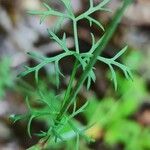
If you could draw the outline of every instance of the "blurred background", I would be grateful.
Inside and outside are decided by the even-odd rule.
[[[117,71],[118,85],[118,89],[116,93],[110,79],[110,74],[109,69],[105,65],[97,63],[95,72],[97,77],[96,82],[92,84],[90,91],[87,91],[84,86],[78,97],[80,106],[86,99],[91,102],[84,113],[76,118],[81,124],[87,125],[93,122],[97,122],[94,126],[88,130],[86,134],[94,138],[96,142],[89,144],[81,140],[80,145],[80,150],[150,150],[150,0],[134,0],[134,3],[129,7],[124,16],[123,19],[109,44],[106,48],[102,55],[106,57],[112,57],[122,48],[126,45],[130,46],[128,50],[119,60],[131,67],[133,71],[133,81],[127,81],[119,70]],[[32,66],[38,63],[30,59],[26,53],[30,51],[36,51],[48,56],[54,56],[62,51],[57,44],[48,37],[46,28],[53,28],[57,19],[56,17],[49,17],[41,24],[39,23],[40,17],[28,15],[26,10],[39,10],[43,9],[42,2],[46,2],[55,8],[63,11],[62,5],[56,0],[51,1],[47,0],[0,0],[0,150],[23,150],[37,143],[38,139],[35,135],[31,140],[26,131],[27,121],[20,121],[16,124],[12,124],[9,119],[9,115],[14,114],[24,114],[27,110],[25,102],[25,96],[30,95],[33,99],[36,97],[34,75],[30,75],[20,79],[16,77],[23,69],[24,65]],[[73,66],[74,60],[67,57],[65,60],[61,61],[60,66],[65,78],[62,78],[59,91],[57,90],[55,80],[55,71],[53,63],[45,67],[40,73],[41,87],[47,89],[48,94],[53,94],[53,91],[57,92],[64,91],[67,85],[70,74]],[[104,33],[95,26],[91,29],[87,21],[81,21],[78,26],[80,47],[86,51],[91,47],[91,41],[90,32],[93,32],[97,39]],[[108,7],[112,9],[112,13],[94,13],[93,17],[102,22],[105,28],[106,28],[115,11],[121,5],[121,0],[112,0]],[[67,20],[57,32],[59,36],[65,31],[67,34],[67,44],[69,48],[74,48],[74,43],[71,23]],[[88,7],[88,0],[72,0],[74,10],[77,15],[85,11]],[[35,120],[32,125],[33,133],[46,128],[46,120]],[[52,145],[50,149],[72,149],[73,142]],[[99,0],[95,0],[95,4],[99,2]],[[77,79],[80,74],[79,72]]]

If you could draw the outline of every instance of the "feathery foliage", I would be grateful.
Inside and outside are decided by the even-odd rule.
[[[38,75],[40,70],[46,65],[50,63],[54,63],[55,65],[57,81],[58,85],[56,86],[59,87],[59,76],[62,75],[59,65],[60,61],[66,57],[73,56],[76,60],[72,73],[68,87],[64,95],[57,95],[53,94],[50,98],[39,89],[39,101],[43,103],[44,106],[40,109],[37,110],[30,105],[28,98],[26,100],[27,106],[29,110],[27,114],[20,116],[11,116],[11,119],[15,122],[21,119],[29,118],[28,125],[28,133],[31,138],[31,126],[33,119],[46,116],[48,116],[50,121],[49,128],[46,132],[42,131],[37,135],[41,137],[40,145],[44,146],[41,149],[46,146],[51,138],[56,142],[61,141],[65,141],[65,138],[62,133],[64,128],[67,126],[69,126],[76,136],[76,149],[78,149],[79,142],[79,138],[83,137],[89,141],[89,139],[84,133],[86,128],[79,125],[75,125],[72,121],[75,116],[84,111],[85,107],[87,106],[88,102],[84,104],[81,108],[76,109],[76,97],[79,91],[83,85],[84,81],[87,80],[87,89],[89,89],[92,81],[95,82],[96,78],[94,71],[94,64],[99,61],[108,65],[112,73],[112,77],[116,90],[117,88],[117,80],[115,72],[113,66],[119,67],[124,73],[127,79],[131,77],[131,73],[129,68],[121,63],[117,62],[117,60],[127,49],[127,47],[123,48],[119,53],[112,58],[108,59],[100,56],[100,54],[107,44],[112,36],[126,8],[132,0],[124,0],[122,7],[117,11],[114,17],[112,22],[108,28],[109,29],[104,29],[103,25],[98,21],[91,17],[92,14],[98,11],[111,12],[106,6],[111,0],[104,0],[95,6],[93,0],[89,0],[89,9],[77,16],[75,16],[70,0],[60,0],[60,3],[64,5],[65,9],[65,12],[61,12],[52,8],[48,4],[43,3],[45,10],[41,11],[30,11],[27,13],[34,15],[41,15],[40,24],[49,16],[54,16],[58,17],[61,23],[66,19],[71,20],[73,27],[74,37],[75,49],[68,49],[66,42],[66,33],[63,34],[63,37],[58,37],[54,31],[56,30],[47,29],[49,37],[53,40],[59,45],[62,50],[62,53],[52,57],[41,56],[41,55],[31,52],[27,54],[34,59],[38,59],[39,63],[38,65],[31,67],[25,66],[25,71],[22,72],[17,76],[22,77],[34,72],[35,74],[35,79],[38,87],[39,80]],[[106,31],[103,36],[96,41],[93,33],[91,33],[92,46],[86,53],[82,53],[79,46],[78,33],[78,22],[83,19],[87,19],[89,21],[90,25],[95,24],[100,28],[100,30]],[[74,89],[72,89],[76,73],[79,67],[82,67],[83,72]],[[74,106],[72,113],[70,115],[66,112],[72,103]],[[56,29],[58,26],[56,23]]]

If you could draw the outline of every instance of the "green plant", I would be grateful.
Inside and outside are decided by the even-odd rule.
[[[125,81],[122,77],[118,75],[119,81],[119,88],[118,92],[119,92],[121,96],[118,101],[117,98],[107,97],[106,97],[99,102],[97,99],[89,99],[90,103],[86,109],[84,113],[87,119],[89,124],[94,123],[95,121],[95,125],[86,133],[88,134],[95,137],[95,138],[99,136],[97,134],[103,135],[103,137],[101,136],[106,144],[112,147],[120,143],[124,145],[124,150],[135,150],[133,149],[143,150],[150,149],[150,145],[148,141],[150,141],[150,129],[149,127],[145,127],[139,124],[136,120],[132,118],[138,110],[144,99],[146,99],[149,95],[147,90],[146,89],[146,85],[143,79],[136,75],[134,75],[134,83],[130,83]],[[94,131],[100,131],[95,133],[94,132]],[[96,117],[100,115],[100,118]],[[125,90],[128,89],[128,91]],[[135,93],[137,94],[132,94]]]
[[[150,130],[149,126],[144,126],[139,123],[133,116],[135,116],[139,110],[141,106],[149,96],[149,93],[146,86],[146,83],[143,77],[139,76],[137,73],[139,68],[137,67],[142,63],[138,61],[143,59],[144,58],[141,53],[135,52],[135,51],[131,49],[129,56],[125,57],[124,58],[125,63],[129,64],[130,62],[130,65],[134,66],[135,71],[134,78],[134,82],[129,82],[122,77],[121,74],[117,73],[118,85],[118,90],[119,98],[113,94],[108,96],[105,96],[105,98],[99,101],[95,98],[91,98],[88,100],[90,103],[84,112],[84,115],[87,119],[88,124],[94,123],[95,121],[95,125],[88,131],[87,130],[87,134],[92,136],[95,138],[101,138],[105,142],[108,147],[109,144],[110,149],[116,145],[118,144],[122,144],[124,148],[122,149],[127,150],[135,150],[133,149],[141,150],[145,150],[150,149],[150,143],[149,145],[150,137]],[[96,116],[100,116],[99,118]],[[137,114],[140,115],[142,114]]]
[[[13,80],[14,82],[14,77],[12,73],[11,74],[10,64],[10,60],[6,58],[4,58],[0,60],[0,67],[1,65],[0,70],[0,98],[3,98],[5,96],[5,92],[7,88],[11,88],[12,87],[14,83]]]
[[[87,80],[87,88],[89,88],[91,84],[91,81],[95,81],[96,79],[94,71],[94,65],[98,60],[108,65],[110,69],[112,74],[112,78],[116,89],[117,89],[117,80],[115,71],[113,66],[119,67],[124,73],[127,78],[131,77],[130,69],[121,63],[117,62],[117,60],[127,49],[127,47],[123,48],[119,53],[112,58],[105,58],[99,55],[107,44],[112,36],[116,28],[122,17],[125,10],[132,0],[125,0],[122,6],[116,13],[112,21],[103,36],[97,41],[95,39],[93,34],[91,32],[92,44],[91,49],[82,54],[79,46],[77,24],[79,20],[87,19],[91,25],[94,23],[100,27],[100,29],[104,30],[104,27],[98,21],[91,17],[91,13],[92,14],[97,11],[109,11],[105,6],[111,0],[103,0],[102,2],[95,6],[92,0],[90,0],[90,6],[88,10],[78,16],[74,15],[70,0],[61,0],[60,3],[64,5],[66,9],[66,13],[58,12],[60,11],[55,10],[46,4],[43,4],[46,10],[42,11],[29,11],[28,13],[41,16],[40,24],[50,15],[59,17],[59,23],[66,19],[70,19],[73,25],[74,39],[75,46],[75,50],[68,49],[66,42],[66,34],[64,33],[62,38],[58,37],[55,32],[49,29],[47,30],[49,35],[51,39],[56,41],[62,49],[62,53],[57,55],[53,57],[46,57],[32,52],[28,53],[33,59],[37,59],[41,62],[37,65],[33,67],[24,66],[26,70],[19,75],[19,77],[23,77],[30,73],[35,72],[35,79],[38,87],[38,74],[41,68],[50,63],[54,63],[55,65],[57,81],[57,87],[59,87],[59,75],[63,76],[60,70],[59,65],[60,60],[66,57],[72,56],[76,59],[68,87],[62,99],[62,95],[53,95],[53,97],[47,98],[47,96],[38,88],[40,102],[43,103],[43,107],[40,109],[33,108],[30,104],[28,98],[26,99],[27,105],[29,110],[27,114],[20,116],[10,116],[15,122],[24,118],[29,118],[28,127],[28,133],[31,138],[31,126],[32,120],[36,118],[48,116],[50,123],[49,129],[46,132],[42,131],[37,135],[42,138],[38,144],[34,148],[42,146],[43,149],[49,143],[50,139],[54,139],[56,141],[64,141],[65,139],[62,133],[66,126],[70,127],[76,137],[76,149],[78,149],[79,142],[79,138],[83,137],[89,141],[89,139],[84,133],[86,127],[81,127],[83,126],[77,124],[72,121],[75,116],[80,113],[84,110],[88,103],[88,102],[84,104],[81,108],[77,109],[76,106],[76,97],[79,91],[83,85],[84,81]],[[73,85],[76,73],[79,67],[82,67],[83,72],[77,83],[73,89]],[[71,115],[68,115],[67,111],[73,103],[73,109]]]

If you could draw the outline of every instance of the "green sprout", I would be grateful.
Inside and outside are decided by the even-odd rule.
[[[41,23],[50,16],[55,16],[59,18],[57,23],[55,27],[58,28],[58,22],[61,23],[66,19],[71,20],[73,28],[74,36],[75,49],[68,49],[66,42],[66,33],[64,33],[62,37],[58,37],[54,30],[48,29],[47,30],[50,39],[54,40],[59,45],[62,50],[62,52],[56,56],[50,57],[43,56],[33,52],[27,53],[31,58],[39,61],[39,64],[32,67],[25,66],[25,71],[22,72],[17,76],[22,77],[27,75],[30,73],[35,73],[35,79],[38,87],[39,79],[39,71],[46,65],[50,63],[55,63],[57,87],[59,87],[60,80],[59,75],[65,76],[61,72],[59,65],[60,61],[66,57],[74,57],[76,61],[75,61],[73,69],[68,86],[65,93],[61,99],[62,96],[54,95],[51,97],[46,96],[43,92],[39,90],[39,96],[40,102],[44,103],[44,108],[36,110],[35,108],[31,107],[28,99],[26,100],[27,104],[29,110],[26,115],[19,116],[11,116],[11,119],[17,121],[24,118],[29,118],[28,125],[28,133],[31,138],[31,126],[33,119],[48,116],[50,128],[46,132],[42,131],[38,134],[41,138],[40,143],[43,142],[44,147],[48,145],[51,138],[56,142],[65,141],[63,129],[68,125],[74,133],[76,138],[76,149],[78,149],[80,136],[88,140],[89,142],[89,138],[83,133],[87,127],[83,127],[82,125],[76,125],[74,118],[78,114],[83,112],[88,103],[87,101],[81,108],[76,109],[76,97],[84,83],[87,79],[87,89],[89,89],[92,81],[95,82],[96,78],[94,71],[95,70],[94,66],[97,61],[107,64],[112,74],[112,79],[114,83],[115,89],[117,89],[117,79],[114,67],[115,66],[119,67],[123,72],[127,79],[131,78],[131,73],[130,69],[116,60],[127,50],[127,47],[123,48],[119,53],[112,58],[107,58],[100,56],[101,52],[102,52],[112,36],[116,29],[118,24],[122,18],[123,14],[127,7],[133,0],[124,0],[122,7],[118,9],[113,19],[108,28],[104,29],[103,25],[98,21],[94,19],[91,15],[97,11],[112,12],[105,6],[112,0],[104,0],[95,6],[93,0],[89,0],[89,6],[88,10],[77,16],[74,14],[71,2],[71,0],[60,0],[60,3],[64,5],[65,9],[65,12],[61,12],[52,8],[44,2],[43,5],[46,10],[40,11],[30,11],[27,13],[34,15],[41,15],[40,23]],[[88,51],[83,53],[79,46],[78,26],[78,22],[83,19],[87,19],[89,21],[91,28],[94,23],[104,32],[103,36],[96,41],[93,33],[91,33],[91,47]],[[80,66],[83,72],[81,75],[74,88],[73,89],[73,85],[76,73]],[[69,115],[67,111],[73,103],[73,112]],[[57,108],[52,106],[59,104]],[[17,117],[17,120],[15,118]]]

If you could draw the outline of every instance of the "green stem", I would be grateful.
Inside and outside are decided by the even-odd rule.
[[[79,46],[78,35],[77,26],[77,22],[74,18],[73,22],[73,26],[74,34],[75,42],[76,52],[79,53]]]
[[[67,101],[70,95],[74,79],[78,68],[78,60],[76,59],[73,69],[70,79],[68,87],[66,91],[65,96],[63,102],[62,108],[61,111],[64,107],[65,104],[66,106],[66,101]],[[79,43],[78,39],[77,26],[77,20],[76,22],[75,18],[73,18],[73,27],[74,33],[75,47],[77,53],[79,53]],[[57,117],[56,120],[59,121],[59,117]]]
[[[115,32],[118,25],[121,20],[122,17],[127,7],[133,0],[124,0],[124,2],[121,8],[117,10],[114,17],[102,39],[100,43],[98,48],[95,51],[90,61],[85,70],[82,74],[76,85],[74,89],[67,100],[66,101],[61,110],[59,114],[58,115],[57,119],[60,121],[62,117],[66,112],[72,103],[75,99],[81,88],[89,73],[95,64],[97,60],[97,58],[101,53],[104,49],[110,40],[114,32]]]
[[[98,5],[99,6],[93,7],[91,9],[91,7],[85,12],[77,17],[76,20],[77,21],[78,21],[85,18],[95,12],[103,8],[106,4],[110,2],[112,0],[107,0],[102,2]],[[90,6],[92,6],[91,2],[90,1]]]
[[[77,71],[78,66],[78,62],[76,58],[76,60],[73,68],[72,74],[70,78],[69,84],[65,94],[64,100],[63,103],[64,101],[63,105],[64,105],[70,94],[72,86],[75,76],[75,75]],[[76,52],[79,53],[79,44],[78,40],[77,27],[77,23],[74,17],[73,19],[73,26],[74,32],[75,46]]]
[[[65,95],[62,107],[63,107],[63,106],[66,102],[66,101],[70,95],[70,94],[72,87],[75,76],[78,68],[78,62],[77,59],[74,65],[72,73],[70,78],[68,87],[65,93]]]
[[[68,87],[66,93],[65,92],[64,103],[65,103],[69,96],[71,91],[72,86],[75,76],[75,75],[77,71],[78,65],[78,61],[76,60],[74,65],[72,75],[71,75]],[[78,40],[77,27],[77,23],[74,17],[73,19],[73,27],[74,31],[75,45],[76,52],[79,53],[79,44]]]

